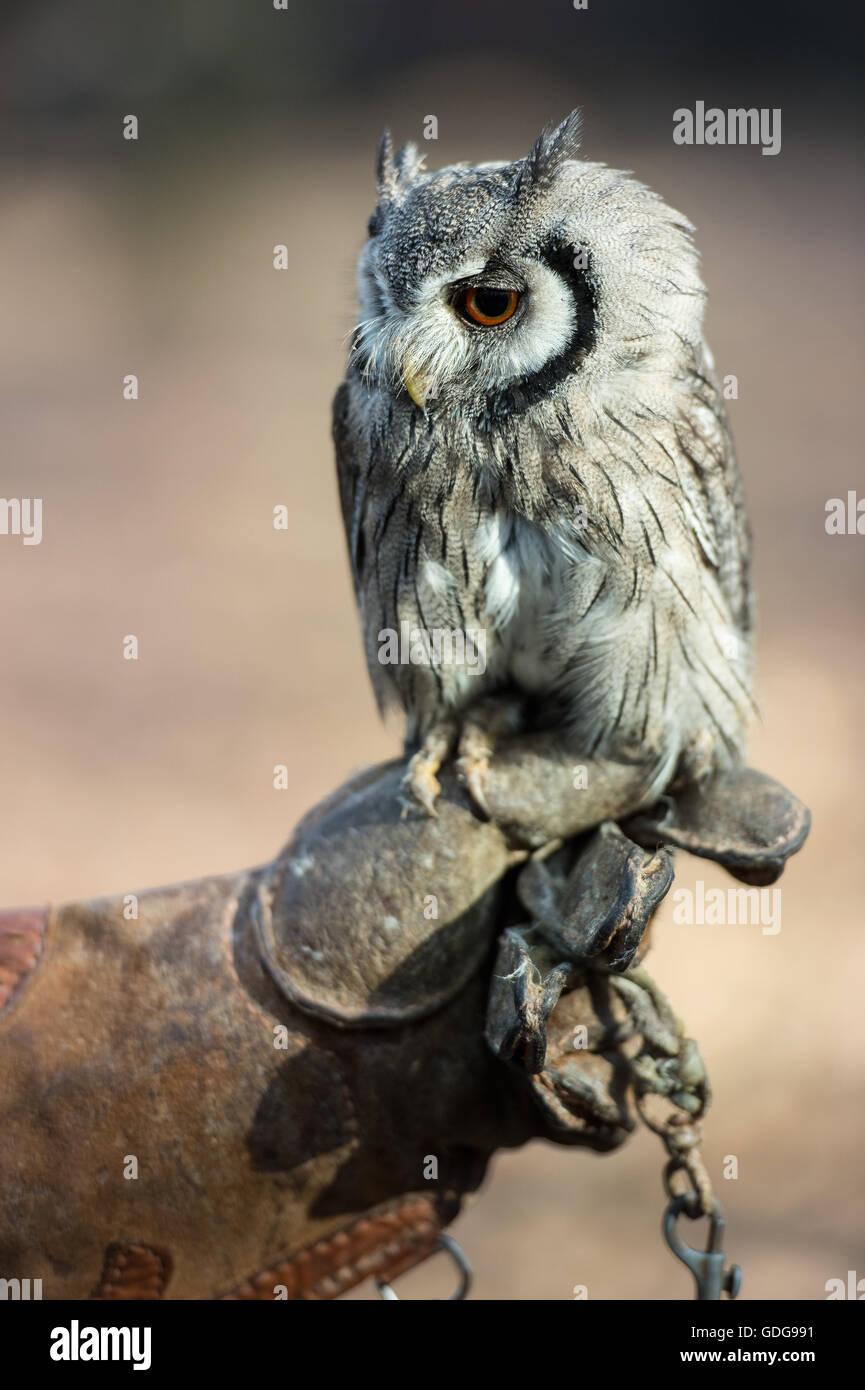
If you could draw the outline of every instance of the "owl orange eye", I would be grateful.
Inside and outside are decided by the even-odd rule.
[[[468,320],[485,327],[496,326],[508,320],[514,314],[520,297],[517,291],[489,286],[471,286],[465,290],[459,302],[460,310]]]

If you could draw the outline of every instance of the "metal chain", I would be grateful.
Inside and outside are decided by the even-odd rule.
[[[701,1121],[711,1101],[711,1090],[696,1043],[686,1036],[684,1026],[675,1014],[667,998],[641,966],[609,979],[627,1008],[635,1031],[642,1037],[642,1046],[637,1055],[627,1058],[636,1107],[643,1122],[661,1139],[669,1157],[663,1171],[663,1186],[668,1199],[662,1229],[669,1248],[690,1270],[696,1282],[697,1300],[719,1300],[724,1292],[735,1299],[741,1284],[740,1267],[724,1268],[723,1240],[725,1221],[722,1207],[713,1194],[712,1183],[700,1150],[702,1139]],[[707,1217],[710,1224],[706,1248],[702,1252],[687,1244],[677,1232],[680,1217],[694,1221]],[[648,1107],[650,1097],[662,1097],[674,1108],[664,1119],[654,1119]],[[676,1182],[680,1174],[688,1180],[683,1188]]]

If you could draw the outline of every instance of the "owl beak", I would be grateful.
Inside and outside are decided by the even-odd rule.
[[[419,408],[423,410],[430,391],[431,384],[430,380],[407,363],[403,373],[403,382],[412,400]]]

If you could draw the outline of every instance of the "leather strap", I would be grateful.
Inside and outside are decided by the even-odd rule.
[[[374,1209],[338,1232],[247,1280],[221,1298],[225,1300],[326,1300],[335,1299],[374,1274],[390,1282],[434,1253],[442,1227],[456,1214],[458,1203],[454,1202],[446,1215],[427,1196],[414,1196],[402,1200],[399,1204]]]
[[[333,1300],[373,1275],[389,1283],[436,1252],[441,1229],[456,1215],[460,1202],[452,1195],[438,1205],[425,1196],[414,1196],[372,1210],[332,1235],[254,1275],[220,1297],[222,1301]],[[141,1243],[113,1243],[107,1247],[102,1273],[92,1298],[103,1301],[151,1301],[163,1298],[173,1271],[172,1255],[164,1248]]]

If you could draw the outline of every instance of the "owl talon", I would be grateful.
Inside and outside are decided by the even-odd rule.
[[[402,799],[402,819],[407,818],[410,813],[420,808],[433,818],[438,818],[435,802],[441,790],[440,784],[435,774],[439,764],[417,754],[410,762],[402,783],[403,790],[406,794]]]
[[[486,787],[490,769],[489,755],[467,752],[462,754],[457,763],[458,775],[467,788],[477,807],[487,819],[492,819],[486,798]]]

